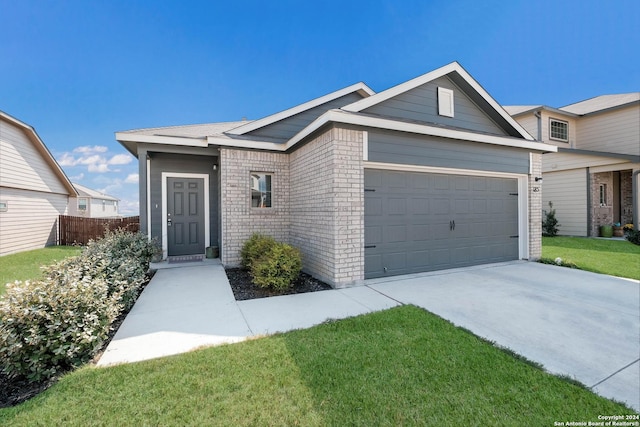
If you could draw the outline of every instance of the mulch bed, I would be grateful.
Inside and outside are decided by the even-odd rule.
[[[331,286],[305,273],[301,273],[299,277],[296,279],[291,287],[283,291],[275,291],[259,287],[252,282],[252,278],[249,271],[241,268],[227,268],[226,273],[235,297],[237,301],[276,296],[312,292],[332,289]]]

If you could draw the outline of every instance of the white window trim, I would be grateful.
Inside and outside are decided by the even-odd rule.
[[[438,87],[438,114],[442,116],[449,117],[454,117],[454,92],[453,90],[441,87]]]
[[[204,180],[204,207],[205,219],[204,223],[205,243],[205,248],[210,246],[210,221],[208,220],[209,216],[210,197],[209,190],[209,174],[180,173],[162,172],[161,177],[162,205],[162,243],[163,259],[166,259],[168,255],[168,237],[167,214],[167,178],[199,178]],[[151,228],[149,223],[149,229]]]
[[[87,211],[89,210],[89,199],[85,197],[81,197],[77,199],[77,207],[78,211],[88,212]],[[80,206],[80,201],[83,200],[85,201],[85,207],[83,210]]]
[[[549,117],[549,139],[564,142],[569,142],[569,122],[562,120]],[[552,122],[556,122],[561,123],[566,125],[566,131],[567,135],[566,139],[555,137],[552,136]]]
[[[251,179],[251,175],[256,174],[271,175],[271,206],[267,207],[253,207],[252,204],[252,193],[251,195],[252,189],[250,184],[249,188],[249,207],[252,212],[269,212],[275,209],[275,201],[274,197],[275,189],[275,172],[264,171],[250,170],[249,173]]]

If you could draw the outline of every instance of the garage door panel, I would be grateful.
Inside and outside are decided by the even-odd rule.
[[[434,270],[514,259],[518,258],[518,239],[511,237],[518,234],[518,211],[517,180],[508,178],[460,176],[426,173],[373,170],[365,169],[365,176],[365,278]]]

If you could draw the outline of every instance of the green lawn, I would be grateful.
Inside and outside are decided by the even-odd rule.
[[[542,250],[542,255],[544,259],[554,260],[558,257],[562,258],[564,262],[575,264],[578,268],[589,271],[640,280],[640,247],[627,241],[576,237],[543,237]]]
[[[414,306],[403,306],[385,311],[323,324],[316,327],[156,360],[108,368],[87,367],[68,375],[46,392],[19,406],[0,410],[0,426],[63,425],[230,425],[372,426],[421,425],[456,426],[461,425],[540,426],[553,425],[554,421],[596,421],[601,414],[632,414],[631,410],[545,372],[485,342],[442,319]]]
[[[13,254],[0,257],[0,295],[4,293],[5,289],[5,284],[19,280],[36,279],[41,277],[41,272],[40,267],[52,264],[56,261],[72,256],[78,255],[82,248],[70,246],[51,246],[40,249]]]

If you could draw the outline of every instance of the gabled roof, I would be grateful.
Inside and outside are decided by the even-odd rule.
[[[225,132],[232,135],[242,135],[266,126],[316,107],[354,92],[357,92],[366,98],[374,94],[374,91],[369,88],[366,84],[360,82],[304,103],[291,108],[258,120],[252,121],[229,131]]]
[[[544,105],[522,105],[504,106],[504,109],[513,116],[516,116],[540,110],[544,110],[559,114],[576,117],[605,111],[634,104],[640,104],[640,92],[633,92],[631,93],[606,95],[602,95],[562,107],[556,108]]]
[[[360,112],[368,108],[425,84],[443,76],[447,76],[459,87],[481,108],[490,116],[512,136],[520,137],[530,141],[535,140],[521,125],[510,116],[458,62],[453,62],[449,64],[369,97],[343,107],[342,110],[350,112]]]
[[[543,110],[556,114],[558,114],[570,117],[578,117],[578,115],[571,112],[543,105],[524,105],[520,106],[504,106],[503,108],[512,116],[517,116],[538,111]]]
[[[22,129],[26,136],[33,144],[44,160],[50,167],[54,174],[56,175],[70,195],[77,195],[77,191],[71,182],[55,159],[37,133],[33,127],[2,111],[0,111],[0,119],[12,124],[17,127]]]
[[[119,201],[119,199],[115,197],[111,196],[76,183],[73,184],[77,191],[80,197],[88,197],[96,199],[106,200]]]
[[[632,93],[603,95],[558,108],[561,110],[580,115],[584,115],[609,109],[623,106],[628,104],[640,102],[640,92],[634,92]]]

